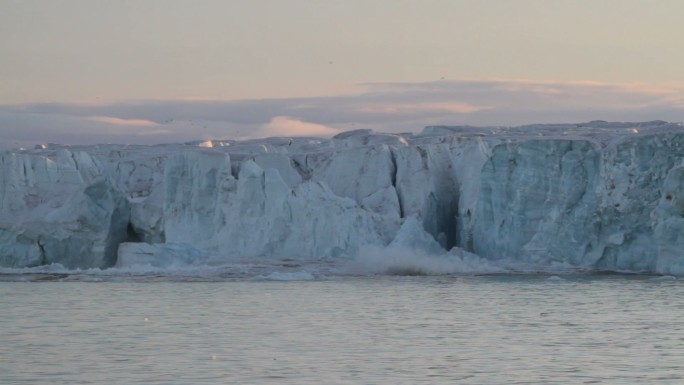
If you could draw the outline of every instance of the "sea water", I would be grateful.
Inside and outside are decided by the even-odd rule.
[[[672,277],[579,274],[559,276],[540,275],[315,277],[291,275],[282,280],[145,276],[132,276],[4,275],[0,281],[0,384],[474,384],[684,384],[684,283]]]

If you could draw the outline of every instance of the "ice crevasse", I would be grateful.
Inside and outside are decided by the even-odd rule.
[[[220,140],[151,146],[119,145],[78,146],[42,145],[34,149],[0,152],[0,267],[25,267],[58,263],[71,268],[111,267],[140,262],[163,265],[170,257],[194,261],[238,257],[325,259],[358,256],[361,248],[400,245],[429,254],[453,252],[473,253],[488,261],[508,260],[536,264],[559,262],[583,269],[684,274],[684,126],[668,122],[617,123],[596,121],[587,123],[502,127],[428,126],[420,134],[382,134],[364,130],[346,132],[331,138],[271,138],[247,141]]]

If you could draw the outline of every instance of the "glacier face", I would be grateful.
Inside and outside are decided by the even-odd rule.
[[[556,263],[587,269],[684,274],[684,126],[665,122],[615,123],[598,121],[589,123],[505,127],[429,126],[419,134],[376,134],[367,130],[348,131],[333,138],[274,138],[246,141],[219,140],[170,145],[146,146],[103,145],[97,146],[41,145],[32,150],[0,152],[0,267],[22,267],[58,263],[73,269],[141,264],[168,266],[174,260],[196,263],[234,258],[318,259],[359,256],[362,248],[414,249],[425,255],[468,256],[490,262],[515,261],[533,265]]]
[[[18,267],[53,263],[61,263],[69,267],[107,267],[116,262],[118,245],[128,237],[128,227],[129,203],[122,191],[114,187],[104,171],[103,165],[94,157],[83,151],[73,152],[60,148],[49,156],[29,153],[1,153],[0,158],[0,261],[1,266]]]

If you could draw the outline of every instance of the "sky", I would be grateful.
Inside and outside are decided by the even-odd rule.
[[[146,144],[206,139],[243,139],[270,136],[316,135],[327,136],[354,128],[370,128],[380,132],[418,132],[428,124],[511,125],[608,120],[684,120],[684,22],[684,0],[343,0],[118,0],[0,0],[0,149],[50,142],[73,144],[110,143]]]

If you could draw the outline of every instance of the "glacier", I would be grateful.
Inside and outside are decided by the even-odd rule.
[[[44,144],[33,148],[0,152],[0,268],[21,268],[59,264],[71,269],[120,268],[140,264],[165,268],[177,264],[209,266],[231,260],[350,260],[377,259],[379,254],[403,255],[407,250],[437,266],[467,266],[466,271],[477,271],[476,264],[491,272],[506,271],[496,266],[566,266],[582,270],[684,275],[684,128],[682,124],[659,121],[632,123],[596,121],[586,123],[534,125],[511,127],[429,126],[419,133],[385,134],[363,129],[345,132],[331,138],[300,137],[251,140],[215,140],[149,146],[112,144],[91,146]]]

